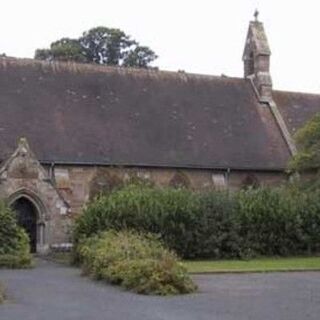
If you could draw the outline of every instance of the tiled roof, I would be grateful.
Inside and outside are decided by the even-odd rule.
[[[284,168],[289,157],[289,151],[267,106],[259,104],[249,81],[238,78],[203,76],[179,72],[175,73],[152,70],[140,70],[78,64],[40,62],[35,60],[3,58],[0,61],[0,160],[8,157],[14,150],[19,137],[26,137],[32,149],[41,161],[75,163],[90,163],[112,165],[132,165],[176,167],[254,169],[272,170]]]

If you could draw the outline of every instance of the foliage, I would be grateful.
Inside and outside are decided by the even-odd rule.
[[[181,189],[158,189],[138,184],[133,184],[107,195],[101,196],[87,206],[83,214],[76,222],[74,233],[75,242],[84,237],[88,237],[100,231],[112,229],[118,230],[127,229],[133,229],[143,232],[149,232],[162,235],[160,236],[168,246],[182,256],[187,255],[194,240],[193,235],[193,229],[197,221],[197,217],[195,213],[198,200],[195,194],[189,191]]]
[[[50,45],[50,49],[40,49],[36,50],[35,57],[37,59],[42,60],[53,61],[51,60],[67,61],[84,62],[88,62],[84,51],[78,40],[66,38],[63,38],[54,42]]]
[[[240,236],[243,240],[241,247],[244,255],[286,255],[297,250],[297,246],[301,240],[299,211],[295,206],[296,204],[292,197],[285,192],[279,189],[252,189],[246,192],[240,192],[238,195],[238,210],[239,214],[238,218],[241,225]]]
[[[289,164],[289,169],[296,171],[303,171],[313,169],[319,169],[320,165],[320,112],[300,129],[296,132],[295,139],[299,148],[299,152],[293,158]]]
[[[50,49],[40,49],[36,50],[35,55],[36,59],[51,61],[53,60],[66,61],[72,61],[98,64],[116,66],[148,68],[153,61],[158,57],[148,46],[140,46],[138,42],[134,40],[119,29],[103,27],[96,27],[84,32],[82,36],[77,39],[63,38],[60,40],[54,42],[50,45]]]
[[[232,194],[217,191],[202,194],[183,189],[166,188],[162,189],[136,185],[126,187],[99,198],[89,204],[76,222],[74,232],[74,237],[76,245],[82,239],[103,231],[113,229],[117,230],[132,229],[142,232],[149,232],[158,235],[165,245],[176,252],[182,257],[195,259],[249,257],[264,255],[290,255],[320,252],[320,190],[306,191],[293,188],[279,188],[273,189],[263,188],[243,190]]]
[[[319,201],[320,197],[320,189],[314,191],[301,193],[295,199],[295,206],[298,213],[297,217],[300,219],[300,243],[299,252],[305,252],[311,254],[320,252],[320,205]]]
[[[193,228],[195,242],[192,243],[192,249],[187,256],[189,258],[213,258],[217,259],[225,257],[230,258],[239,256],[240,252],[240,246],[241,240],[239,235],[240,231],[240,224],[237,218],[237,200],[235,196],[222,191],[216,191],[197,195],[199,198],[199,209],[198,209],[196,222]]]
[[[111,283],[118,284],[137,293],[165,295],[172,294],[187,293],[195,291],[196,287],[188,276],[186,271],[173,252],[166,250],[157,239],[149,235],[144,236],[136,233],[126,231],[117,233],[113,231],[109,231],[85,240],[78,246],[78,253],[81,258],[84,273],[98,279],[106,280]]]
[[[30,252],[24,252],[26,253],[22,253],[8,254],[0,255],[0,268],[18,269],[23,268],[29,268],[33,266],[32,255],[28,253]]]
[[[155,60],[157,59],[157,56],[149,47],[145,46],[141,46],[137,45],[133,50],[130,50],[124,54],[123,66],[127,67],[131,67],[146,68]]]
[[[0,201],[0,267],[25,267],[31,264],[31,260],[29,244],[29,240],[27,235],[22,228],[17,225],[16,219],[13,211],[2,201]]]

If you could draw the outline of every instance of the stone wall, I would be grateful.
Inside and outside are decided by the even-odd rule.
[[[132,179],[139,179],[144,180],[156,186],[163,187],[172,185],[172,181],[176,179],[177,175],[183,177],[181,180],[187,188],[194,190],[219,190],[223,189],[236,190],[245,187],[252,182],[258,185],[272,186],[276,186],[287,181],[287,175],[281,172],[230,171],[214,170],[187,169],[181,170],[166,168],[127,168],[82,166],[64,166],[56,165],[53,170],[55,185],[70,206],[70,215],[76,215],[81,213],[81,209],[86,202],[100,191],[108,191],[119,185]],[[91,192],[94,188],[94,193]]]
[[[14,204],[18,199],[23,198],[31,202],[37,214],[37,252],[46,252],[53,246],[71,243],[71,228],[75,217],[81,214],[83,208],[88,201],[101,192],[108,192],[132,180],[141,180],[159,187],[171,186],[176,187],[183,186],[192,190],[221,190],[226,189],[235,190],[252,185],[266,185],[270,186],[277,185],[287,180],[286,175],[280,172],[253,172],[221,170],[183,169],[157,168],[135,168],[63,165],[41,165],[33,154],[25,140],[21,140],[17,149],[14,153],[0,168],[0,198],[6,199],[9,204]]]
[[[37,252],[44,252],[48,251],[50,244],[57,242],[61,243],[67,240],[71,222],[69,215],[69,205],[56,187],[51,179],[47,169],[42,166],[37,160],[27,144],[26,140],[22,139],[17,149],[13,154],[0,168],[0,198],[5,199],[9,205],[14,205],[15,201],[23,198],[31,204],[34,210],[32,214],[36,214]]]

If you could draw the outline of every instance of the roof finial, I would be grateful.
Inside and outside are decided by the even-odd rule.
[[[258,22],[259,13],[260,12],[256,9],[254,13],[255,21]]]

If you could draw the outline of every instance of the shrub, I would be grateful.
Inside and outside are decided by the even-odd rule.
[[[84,211],[83,215],[76,221],[74,232],[74,240],[76,245],[80,238],[88,237],[101,231],[113,229],[115,230],[132,229],[143,232],[159,234],[166,245],[182,256],[187,255],[194,240],[193,236],[194,234],[193,229],[197,220],[198,197],[190,191],[179,189],[159,189],[146,186],[136,185],[130,185],[123,189],[101,197],[90,203]]]
[[[299,228],[300,221],[298,213],[294,205],[294,203],[286,192],[275,189],[274,190],[261,188],[262,189],[252,189],[245,192],[239,192],[238,197],[238,217],[240,225],[240,236],[242,239],[242,255],[287,255],[296,251],[299,240],[300,229]]]
[[[313,192],[309,192],[301,193],[295,197],[295,207],[298,212],[301,226],[300,233],[300,244],[299,251],[305,253],[311,254],[312,253],[320,253],[320,195],[320,190],[317,190]]]
[[[239,257],[241,241],[239,234],[240,230],[240,225],[237,219],[237,200],[235,196],[226,192],[219,192],[212,192],[201,194],[199,196],[199,209],[195,225],[193,227],[194,241],[191,245],[191,250],[186,256],[190,258],[215,258],[213,259]]]
[[[132,232],[127,231],[121,232],[109,231],[82,241],[78,246],[77,250],[81,258],[84,274],[90,275],[96,279],[102,279],[114,284],[118,284],[137,293],[165,295],[170,294],[188,293],[195,291],[196,287],[188,275],[185,269],[179,261],[174,253],[164,248],[162,244],[155,238],[149,235],[145,236]]]
[[[18,226],[16,220],[15,216],[13,212],[4,202],[0,201],[0,267],[7,267],[11,268],[26,267],[31,264],[31,257],[30,253],[29,241],[28,237],[24,230]]]
[[[129,186],[125,188],[99,198],[89,204],[82,215],[76,222],[74,233],[75,242],[102,231],[113,229],[117,230],[132,229],[142,232],[156,233],[166,246],[176,252],[180,257],[197,259],[216,258],[248,257],[260,255],[290,255],[320,252],[320,191],[314,190],[302,190],[295,188],[251,188],[234,193],[218,192],[210,192],[202,194],[183,189],[174,189],[170,188],[160,189],[143,186]]]

